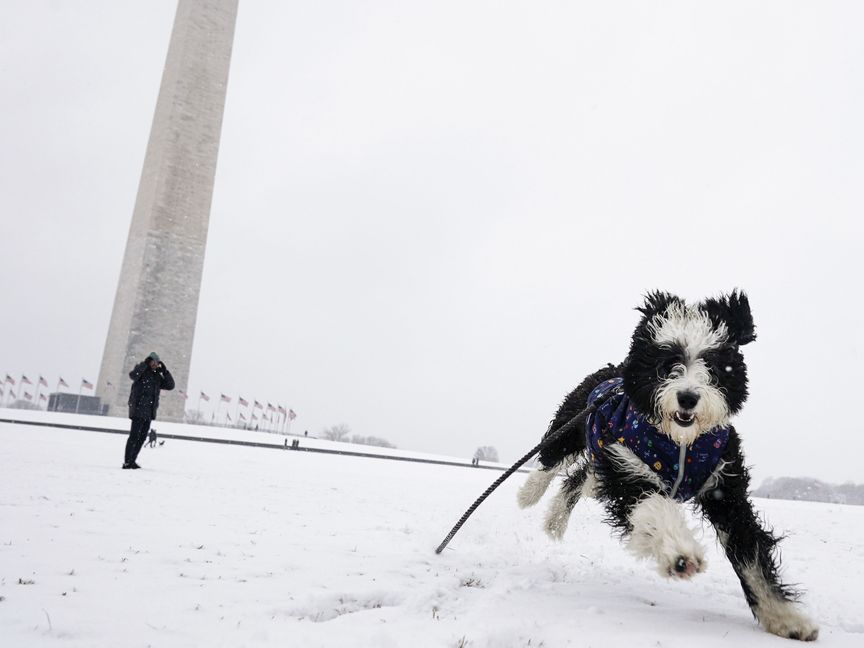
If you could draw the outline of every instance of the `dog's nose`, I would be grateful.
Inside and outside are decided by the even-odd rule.
[[[677,398],[679,405],[682,409],[691,410],[695,408],[699,400],[699,394],[692,391],[683,391],[677,393]]]

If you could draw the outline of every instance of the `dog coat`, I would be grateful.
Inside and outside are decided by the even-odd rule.
[[[683,502],[690,499],[700,490],[717,466],[727,445],[730,429],[718,427],[700,435],[690,446],[681,446],[650,424],[645,417],[635,409],[622,389],[623,378],[615,378],[602,382],[590,394],[587,404],[602,402],[586,421],[586,436],[592,462],[596,463],[602,460],[604,445],[611,443],[620,443],[629,449],[657,474],[666,487],[668,496]]]

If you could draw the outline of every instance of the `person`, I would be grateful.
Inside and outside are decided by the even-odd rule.
[[[136,365],[129,375],[133,382],[128,403],[131,427],[125,450],[123,469],[139,469],[140,467],[136,462],[137,457],[146,440],[151,423],[156,418],[161,390],[174,390],[175,382],[170,372],[154,351],[142,362]]]
[[[149,432],[148,441],[151,448],[156,447],[157,438],[157,434],[155,428],[151,428]]]

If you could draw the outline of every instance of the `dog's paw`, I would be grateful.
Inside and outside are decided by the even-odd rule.
[[[561,540],[566,532],[573,507],[573,501],[568,497],[568,493],[561,491],[552,500],[547,510],[544,522],[544,530],[549,537],[554,540]]]
[[[706,562],[704,549],[697,541],[682,515],[678,504],[660,494],[654,494],[644,498],[637,504],[630,516],[630,521],[632,528],[627,548],[638,557],[656,561],[658,572],[661,576],[679,579],[687,579],[705,570]]]
[[[755,607],[754,611],[759,621],[767,631],[780,637],[804,641],[813,641],[818,638],[819,628],[813,621],[799,610],[796,603],[789,601],[772,601],[767,605]]]
[[[692,555],[679,554],[671,561],[665,561],[665,564],[660,563],[659,568],[661,575],[671,578],[683,580],[687,580],[696,574],[704,572],[706,567],[706,561],[701,552],[701,547],[697,547],[699,551],[697,555]]]
[[[542,497],[548,488],[550,483],[556,474],[555,469],[539,469],[532,472],[518,491],[517,496],[517,502],[520,508],[527,508],[536,504]]]

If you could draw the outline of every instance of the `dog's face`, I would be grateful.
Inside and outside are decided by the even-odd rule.
[[[746,295],[734,291],[729,295],[708,299],[698,304],[688,305],[681,299],[667,293],[650,293],[639,310],[643,316],[633,335],[630,351],[624,365],[624,388],[635,407],[663,432],[679,443],[692,443],[700,434],[728,423],[729,417],[739,411],[747,396],[747,369],[738,347],[755,339],[755,329]]]

